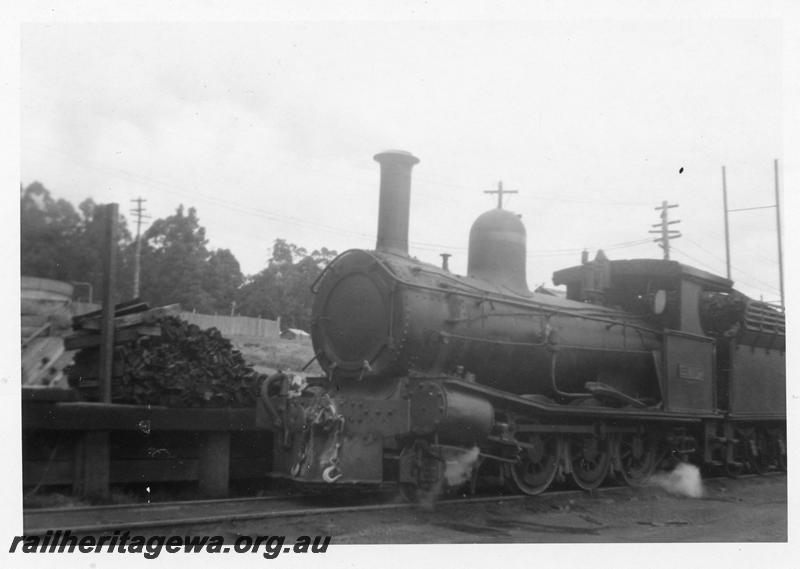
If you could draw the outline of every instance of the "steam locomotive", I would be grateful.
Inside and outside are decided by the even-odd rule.
[[[345,251],[327,266],[313,286],[312,343],[325,377],[309,378],[280,372],[264,381],[260,403],[261,420],[274,430],[274,472],[299,482],[335,485],[395,482],[410,495],[474,484],[481,474],[525,494],[540,494],[556,479],[571,478],[580,488],[593,489],[611,475],[633,485],[642,483],[666,456],[715,466],[734,476],[747,467],[761,472],[786,468],[785,405],[785,319],[782,311],[735,291],[732,281],[674,261],[645,259],[611,261],[600,251],[592,261],[585,253],[579,265],[554,272],[554,285],[566,285],[566,297],[546,288],[531,292],[526,283],[526,231],[518,215],[498,207],[479,216],[470,230],[467,277],[453,274],[446,268],[421,262],[407,254],[411,172],[418,159],[405,151],[387,151],[374,156],[381,168],[377,249]]]

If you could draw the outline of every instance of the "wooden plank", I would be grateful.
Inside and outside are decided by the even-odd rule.
[[[196,458],[200,456],[204,437],[203,433],[186,431],[157,431],[148,433],[125,431],[115,431],[111,440],[111,460],[148,459]]]
[[[74,461],[70,459],[68,460],[23,460],[22,469],[22,482],[24,487],[29,487],[55,485],[68,485],[73,483],[74,475]]]
[[[198,479],[198,459],[173,459],[171,460],[128,460],[112,461],[110,467],[110,484],[149,483],[183,481],[194,481]],[[23,486],[30,487],[39,485],[46,486],[74,484],[74,465],[72,461],[54,461],[49,463],[44,461],[23,461]]]
[[[245,431],[247,432],[233,433],[231,439],[231,458],[243,458],[267,456],[271,456],[273,445],[273,433],[270,431]]]
[[[79,496],[90,499],[108,499],[110,491],[109,433],[101,431],[85,431],[75,448],[75,472],[73,480],[73,493]]]
[[[22,342],[23,351],[30,343],[41,335],[50,330],[52,323],[48,321],[43,324],[31,332],[27,333],[23,332],[25,338]],[[22,329],[24,330],[28,327],[22,326]]]
[[[21,362],[22,380],[23,384],[40,384],[42,378],[47,376],[49,371],[64,353],[64,349],[63,340],[59,337],[45,337],[34,340],[23,352]]]
[[[91,430],[107,430],[150,431],[161,430],[184,431],[257,431],[255,424],[255,412],[254,408],[222,409],[191,409],[80,402],[45,404],[47,403],[23,404],[22,411],[22,429]]]
[[[139,299],[132,299],[134,300],[116,304],[114,313],[115,317],[147,310],[149,307],[147,303],[143,302]],[[98,309],[75,316],[72,318],[73,326],[79,327],[87,320],[99,319],[102,315],[102,309]]]
[[[158,460],[145,459],[139,460],[125,460],[111,461],[111,479],[113,483],[142,483],[146,484],[158,482],[177,481],[192,481],[198,479],[198,459],[190,459],[177,458]]]
[[[80,398],[75,390],[52,387],[41,387],[23,386],[21,390],[21,396],[23,401],[32,402],[71,402],[76,401]]]
[[[99,384],[100,366],[98,358],[93,361],[88,361],[84,360],[75,362],[70,372],[70,376],[75,382],[75,387],[80,387],[84,388],[89,387],[96,388]],[[124,362],[116,358],[112,365],[112,377],[117,378],[122,377],[125,372]]]
[[[230,464],[230,475],[231,479],[265,479],[272,469],[272,462],[271,457],[258,457],[256,458],[232,458]]]
[[[46,462],[52,459],[56,461],[61,460],[72,461],[74,458],[74,452],[73,448],[80,434],[73,432],[69,433],[49,431],[23,431],[22,436],[22,456],[24,460],[38,460]]]
[[[226,432],[207,432],[199,461],[198,479],[200,492],[204,495],[210,497],[227,497],[229,487],[230,447],[230,434]]]
[[[199,462],[197,458],[180,458],[176,459],[156,460],[141,459],[137,460],[112,460],[110,467],[110,484],[169,482],[174,481],[191,481],[198,480]],[[74,465],[72,460],[24,460],[22,466],[23,486],[27,488],[38,486],[69,485],[73,483]],[[250,479],[265,479],[272,468],[271,460],[267,457],[243,459],[232,459],[230,465],[230,476],[231,480]]]
[[[161,336],[161,330],[160,326],[149,326],[143,325],[137,327],[118,330],[114,336],[114,345],[118,345],[132,342],[144,336]],[[83,333],[77,333],[64,338],[64,345],[67,350],[75,350],[96,347],[100,345],[101,335],[86,331]]]
[[[38,327],[42,326],[49,321],[51,315],[45,314],[40,315],[21,315],[20,320],[21,326],[32,326]]]
[[[259,456],[233,456],[231,449],[248,441],[272,437],[271,433],[211,433],[160,431],[147,434],[117,431],[108,434],[108,484],[169,482],[173,481],[199,481],[204,492],[210,495],[223,496],[227,491],[230,479],[264,479],[272,468],[271,446],[258,446],[264,452]],[[75,491],[84,494],[90,486],[86,480],[87,468],[93,468],[91,460],[103,457],[86,455],[94,448],[80,432],[23,431],[23,459],[22,463],[23,485],[27,487],[72,484]],[[166,448],[167,452],[150,452]]]
[[[162,317],[172,315],[177,315],[180,311],[180,304],[174,304],[166,306],[155,308],[146,311],[114,318],[113,325],[115,329],[119,329],[146,323],[151,323]],[[81,328],[88,330],[100,330],[100,320],[89,320],[82,323]]]

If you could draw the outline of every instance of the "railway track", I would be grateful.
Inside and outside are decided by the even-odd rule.
[[[44,535],[47,531],[69,530],[74,534],[97,534],[128,530],[179,529],[233,522],[278,519],[419,508],[420,504],[400,500],[396,493],[383,491],[362,494],[355,498],[334,498],[317,495],[282,496],[137,504],[68,508],[55,508],[28,510],[23,515],[25,535]],[[437,508],[471,504],[512,502],[535,500],[543,504],[563,501],[587,494],[583,489],[549,491],[539,496],[515,495],[493,495],[442,498],[436,501]],[[596,489],[591,494],[599,496],[636,492],[637,489],[625,486],[609,486]],[[755,478],[759,475],[745,475],[740,478]],[[776,472],[767,476],[782,475]],[[709,483],[713,478],[704,480]]]
[[[390,507],[390,495],[385,492],[362,493],[357,497],[325,497],[315,494],[207,500],[158,502],[154,503],[93,506],[70,508],[45,508],[28,510],[23,513],[23,523],[26,535],[38,535],[61,529],[68,529],[74,534],[87,534],[118,530],[189,527],[222,522],[290,517],[327,512],[357,511],[364,508],[375,509]],[[344,505],[345,498],[349,504]]]

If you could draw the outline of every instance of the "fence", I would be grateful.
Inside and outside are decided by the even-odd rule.
[[[216,327],[224,336],[251,336],[269,338],[276,338],[280,336],[280,319],[276,320],[239,316],[228,316],[200,314],[191,312],[181,312],[180,317],[190,323],[196,324],[202,328]]]

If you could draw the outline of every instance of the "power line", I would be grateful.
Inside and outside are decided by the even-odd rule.
[[[124,170],[95,163],[81,158],[82,162],[79,166],[105,172],[141,184],[176,194],[198,199],[242,213],[263,219],[276,220],[299,227],[307,227],[334,234],[357,237],[361,239],[373,239],[374,235],[319,223],[291,216],[269,212],[260,208],[249,208],[211,196],[185,189],[180,186]],[[529,251],[526,257],[530,259],[578,254],[585,248],[577,247],[569,249],[537,250]],[[417,249],[434,252],[438,252],[444,249],[462,251],[466,251],[468,247],[447,245],[438,243],[411,241],[410,245]],[[643,239],[617,243],[600,247],[605,250],[613,250],[639,246],[648,243],[651,239]],[[544,199],[556,201],[594,203],[610,203],[605,201],[601,202],[544,196],[528,196],[534,199]],[[138,198],[142,201],[132,200],[139,206],[130,213],[137,215],[137,241],[139,241],[141,220],[150,217],[143,215],[138,219],[138,209],[146,199]],[[421,180],[436,184],[463,188],[464,186],[421,178]],[[76,157],[54,148],[43,146],[44,149],[72,158]],[[640,202],[611,202],[617,205],[639,205]],[[511,193],[505,189],[503,193]]]
[[[759,286],[747,280],[740,279],[737,281],[756,289],[766,287],[776,292],[780,291],[773,286],[754,277],[742,271],[736,267],[732,267],[733,269],[760,284],[762,286]],[[693,261],[699,265],[715,273],[715,269],[711,268],[703,261],[693,256],[678,248],[673,246],[673,249],[687,258]]]
[[[171,193],[205,201],[238,212],[264,219],[286,222],[296,226],[316,229],[324,232],[346,236],[352,236],[365,239],[373,239],[373,235],[315,222],[291,216],[269,212],[260,208],[244,207],[238,204],[226,201],[214,196],[209,196],[195,191],[191,191],[172,183],[166,182],[124,170],[95,163],[81,158],[82,162],[79,166],[111,174],[136,183],[155,188]],[[427,242],[411,241],[409,244],[421,249],[444,248],[458,250],[466,250],[467,248]],[[538,256],[548,256],[559,253],[558,250],[545,250],[531,255]],[[49,147],[42,147],[46,149],[71,158],[76,158],[60,150]],[[583,248],[576,248],[565,252],[581,252]],[[619,243],[605,248],[619,248]],[[511,193],[505,189],[504,193]]]

